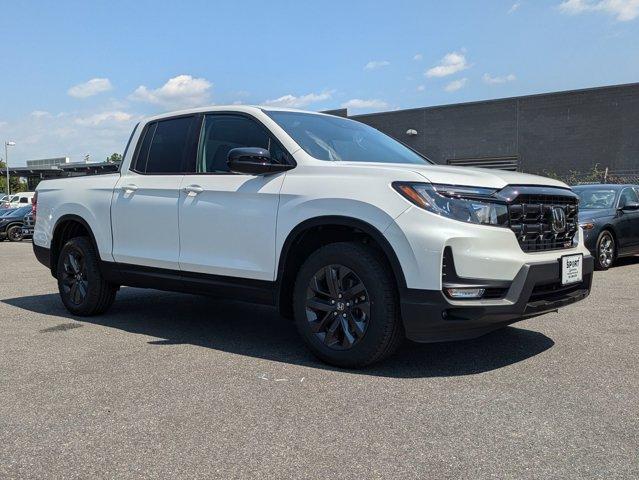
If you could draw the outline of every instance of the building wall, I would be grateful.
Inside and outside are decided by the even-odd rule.
[[[516,157],[521,171],[536,173],[550,172],[589,171],[596,165],[613,170],[639,169],[639,83],[633,84],[519,97],[497,100],[360,115],[349,117],[368,124],[396,138],[423,153],[436,162],[444,164],[451,160],[482,158]],[[416,129],[419,135],[409,137],[406,133],[408,129]]]

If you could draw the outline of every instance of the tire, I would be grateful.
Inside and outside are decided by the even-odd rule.
[[[597,270],[607,270],[612,266],[616,258],[616,252],[617,254],[615,238],[609,230],[603,230],[599,235],[596,246],[596,252],[595,265]]]
[[[340,367],[359,368],[378,362],[395,352],[404,338],[403,324],[400,318],[395,282],[391,271],[376,251],[362,244],[345,242],[327,245],[312,253],[299,270],[294,288],[293,303],[296,325],[300,334],[312,352],[324,362]]]
[[[14,226],[9,227],[7,231],[7,239],[12,242],[19,242],[23,240],[22,227],[18,225],[14,225]]]
[[[71,314],[81,316],[89,316],[101,314],[107,311],[114,301],[118,287],[106,281],[99,272],[98,255],[92,243],[88,237],[76,237],[66,242],[59,255],[56,271],[60,296],[65,307]]]

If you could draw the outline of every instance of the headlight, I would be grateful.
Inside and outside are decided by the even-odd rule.
[[[581,227],[585,230],[590,230],[594,229],[594,223],[590,222],[583,222],[578,225]]]
[[[433,213],[460,221],[479,224],[508,227],[508,209],[506,204],[497,200],[492,196],[497,190],[493,189],[476,187],[466,187],[421,183],[394,182],[393,186],[401,195],[416,205]]]

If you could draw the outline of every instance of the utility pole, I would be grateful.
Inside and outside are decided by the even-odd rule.
[[[7,195],[10,195],[10,179],[9,170],[8,151],[8,147],[10,146],[14,146],[16,145],[14,141],[5,141],[5,160],[6,178],[7,186],[6,184],[7,191]]]

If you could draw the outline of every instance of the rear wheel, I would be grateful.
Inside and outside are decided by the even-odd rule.
[[[7,230],[7,237],[9,241],[13,242],[17,242],[22,241],[23,237],[22,231],[22,227],[18,225],[14,225]]]
[[[327,363],[342,367],[362,367],[381,360],[394,352],[403,338],[403,328],[399,314],[395,284],[392,274],[380,256],[374,250],[359,243],[334,243],[321,248],[312,254],[302,266],[298,274],[294,292],[294,303],[295,319],[299,332],[314,354]]]
[[[615,259],[616,253],[616,244],[613,236],[610,231],[604,230],[599,236],[597,243],[597,251],[596,266],[598,270],[606,270],[611,267]]]
[[[90,240],[86,237],[77,237],[68,241],[61,250],[57,265],[56,276],[58,281],[59,291],[62,301],[69,312],[75,315],[88,316],[104,313],[113,303],[118,287],[109,283],[102,276],[99,269],[97,253]]]

